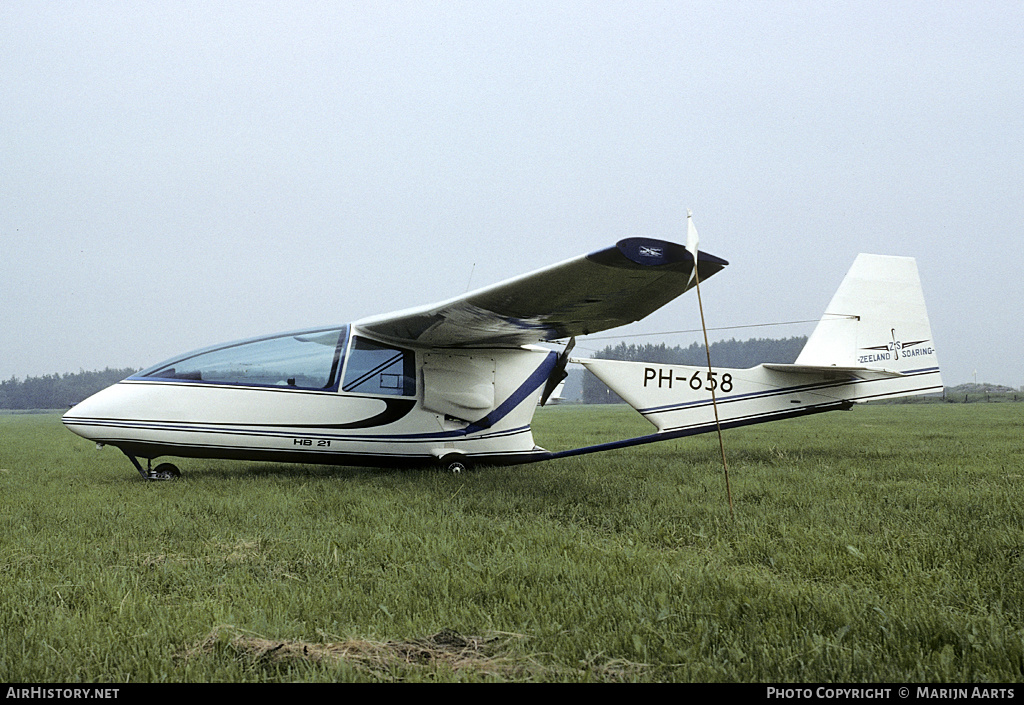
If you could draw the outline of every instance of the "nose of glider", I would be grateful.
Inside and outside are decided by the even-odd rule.
[[[117,385],[113,385],[94,394],[70,408],[62,417],[63,424],[71,431],[84,438],[91,440],[101,441],[108,433],[110,424],[123,415],[123,411],[118,403]]]

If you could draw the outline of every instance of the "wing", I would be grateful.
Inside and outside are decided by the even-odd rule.
[[[644,238],[628,238],[604,250],[576,258],[432,305],[364,319],[353,325],[371,334],[394,342],[446,347],[514,346],[600,332],[642,319],[692,287],[693,257],[683,246],[669,242]],[[698,253],[698,275],[702,282],[728,264],[725,260],[703,252]]]

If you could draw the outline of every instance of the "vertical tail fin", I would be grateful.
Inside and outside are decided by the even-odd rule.
[[[939,366],[916,263],[913,258],[862,254],[857,257],[795,363],[802,366],[867,367],[905,373]]]

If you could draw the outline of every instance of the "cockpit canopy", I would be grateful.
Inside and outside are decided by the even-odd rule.
[[[342,391],[358,394],[412,396],[416,390],[413,352],[354,335],[349,348],[350,326],[287,333],[224,344],[203,349],[164,362],[134,375],[131,379],[146,380],[175,380],[184,382],[338,392],[340,376],[348,354]]]
[[[282,387],[305,389],[329,390],[337,388],[337,380],[348,335],[348,325],[337,328],[312,330],[247,340],[206,348],[160,364],[135,375],[136,379],[168,379],[234,385]]]

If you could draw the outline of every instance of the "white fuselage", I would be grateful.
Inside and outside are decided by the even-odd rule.
[[[542,388],[557,355],[547,349],[532,347],[480,350],[386,348],[403,359],[370,358],[370,363],[359,363],[357,343],[387,346],[345,326],[327,332],[339,341],[327,385],[297,382],[294,376],[277,382],[265,372],[268,362],[249,360],[268,346],[266,342],[233,344],[210,353],[192,354],[123,380],[76,405],[62,419],[71,431],[98,443],[116,446],[130,456],[153,458],[164,455],[363,465],[413,465],[430,463],[450,454],[490,463],[523,462],[544,451],[535,447],[530,424]],[[314,339],[320,332],[277,337],[296,347],[299,340],[310,347],[319,342],[328,366],[334,348]],[[193,360],[195,371],[182,373]],[[261,365],[262,379],[252,370]]]

